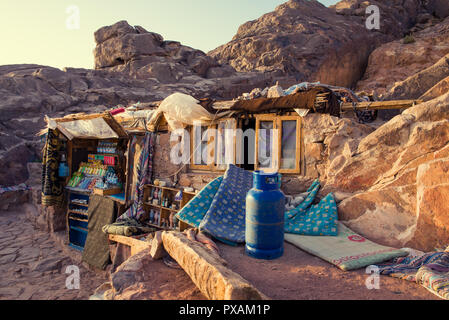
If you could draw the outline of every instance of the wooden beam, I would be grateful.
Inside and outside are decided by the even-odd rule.
[[[107,238],[111,241],[117,242],[131,247],[131,255],[134,255],[143,250],[147,250],[149,251],[151,247],[151,242],[139,240],[131,237],[122,236],[122,235],[109,234]]]
[[[422,100],[393,100],[389,101],[383,101],[361,102],[357,103],[354,108],[352,103],[343,103],[341,110],[346,111],[357,109],[358,110],[372,110],[395,109],[404,109],[412,107],[416,105],[423,102]]]

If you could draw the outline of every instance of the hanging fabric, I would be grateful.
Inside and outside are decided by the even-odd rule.
[[[63,187],[59,179],[58,171],[59,165],[59,152],[62,146],[61,140],[59,139],[56,130],[48,129],[47,137],[43,152],[42,186],[42,199],[41,201],[43,206],[61,206],[63,201]]]
[[[152,179],[154,148],[156,141],[156,133],[152,132],[146,132],[143,142],[143,147],[139,159],[134,167],[135,172],[137,177],[133,186],[133,191],[131,197],[131,199],[133,202],[129,209],[122,215],[116,221],[121,221],[130,218],[134,218],[138,220],[142,217],[145,212],[142,205],[143,197],[143,189],[144,185],[150,183]]]

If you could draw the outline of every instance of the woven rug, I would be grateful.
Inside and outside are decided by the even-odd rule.
[[[381,275],[386,275],[418,283],[439,297],[443,299],[449,300],[449,252],[432,252],[419,257],[408,257],[396,259],[393,264],[385,265],[379,265]]]
[[[89,200],[88,215],[89,215],[88,222],[88,233],[85,244],[82,259],[90,265],[104,270],[110,261],[108,238],[108,235],[102,231],[103,226],[113,223],[116,217],[115,201],[98,195],[91,195]]]

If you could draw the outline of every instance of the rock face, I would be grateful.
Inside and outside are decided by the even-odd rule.
[[[125,21],[121,21],[113,25],[104,27],[95,32],[95,38],[97,45],[94,51],[96,69],[107,69],[112,71],[126,73],[138,78],[153,78],[163,83],[174,83],[185,77],[192,77],[207,78],[209,69],[214,68],[209,75],[228,76],[236,72],[229,66],[222,67],[211,57],[207,56],[204,52],[183,45],[175,41],[165,41],[161,35],[147,31],[140,26],[132,27]]]
[[[277,75],[292,78],[296,81],[319,81],[329,84],[350,87],[362,77],[370,54],[379,44],[401,37],[415,25],[419,12],[426,11],[419,0],[384,1],[372,1],[348,0],[342,1],[335,6],[328,8],[314,0],[291,0],[277,7],[273,12],[264,15],[259,19],[243,24],[230,42],[208,53],[222,63],[228,63],[238,71],[249,71],[276,72]],[[366,9],[369,4],[377,5],[382,12],[380,31],[371,31],[366,28]]]
[[[385,98],[390,100],[399,99],[404,99],[407,97],[416,99],[420,97],[437,85],[449,75],[449,53],[446,56],[442,58],[435,64],[409,77],[403,81],[397,83],[385,94]],[[442,83],[439,88],[444,90],[444,83]]]
[[[378,95],[384,94],[386,98],[397,98],[407,96],[407,94],[415,93],[416,99],[421,95],[417,92],[409,92],[403,91],[399,93],[400,88],[409,86],[409,90],[413,90],[416,84],[412,85],[407,79],[424,70],[430,68],[446,55],[449,53],[449,17],[438,24],[433,16],[423,15],[422,20],[434,25],[413,34],[413,43],[406,43],[404,39],[394,41],[385,44],[379,47],[371,54],[365,74],[362,80],[357,83],[357,90],[373,91]],[[421,94],[436,84],[435,80],[418,86]]]
[[[95,293],[97,299],[106,300],[191,300],[204,300],[204,296],[199,291],[182,270],[169,268],[161,261],[154,261],[147,249],[132,256],[120,265],[115,272],[111,274],[110,283],[105,283],[98,288]]]
[[[426,251],[445,246],[449,243],[449,234],[447,209],[447,186],[449,182],[449,172],[447,168],[449,161],[449,93],[438,98],[416,106],[403,112],[363,139],[352,156],[342,159],[343,164],[327,182],[326,189],[357,193],[342,201],[339,206],[340,219],[347,221],[350,227],[375,241],[394,246],[409,246]]]
[[[419,98],[423,100],[426,101],[434,99],[444,94],[449,91],[449,76],[439,82],[430,89],[424,94]]]
[[[228,66],[220,66],[211,58],[200,51],[181,45],[177,42],[163,41],[161,36],[146,31],[140,27],[132,27],[126,22],[122,21],[112,26],[102,28],[94,34],[98,43],[95,53],[97,70],[72,68],[60,69],[38,65],[12,65],[0,66],[0,159],[0,185],[15,185],[23,182],[29,177],[25,166],[27,162],[38,161],[41,157],[42,142],[36,135],[45,125],[44,116],[61,117],[71,113],[86,112],[90,113],[103,111],[121,104],[126,105],[141,102],[161,100],[173,93],[180,92],[199,97],[232,98],[256,87],[264,87],[272,83],[270,76],[256,73],[238,73]]]

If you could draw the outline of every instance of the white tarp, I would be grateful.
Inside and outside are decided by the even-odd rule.
[[[159,117],[161,113],[163,113],[171,130],[174,130],[183,128],[187,125],[192,125],[196,122],[209,122],[215,120],[215,115],[210,113],[200,105],[198,100],[188,95],[180,93],[174,93],[163,100],[157,110],[153,115],[151,122]]]
[[[61,127],[67,133],[71,135],[70,139],[74,137],[79,138],[95,138],[102,139],[119,138],[118,134],[110,127],[102,117],[98,117],[98,118],[82,120],[77,120],[65,122],[58,122],[57,125]]]

